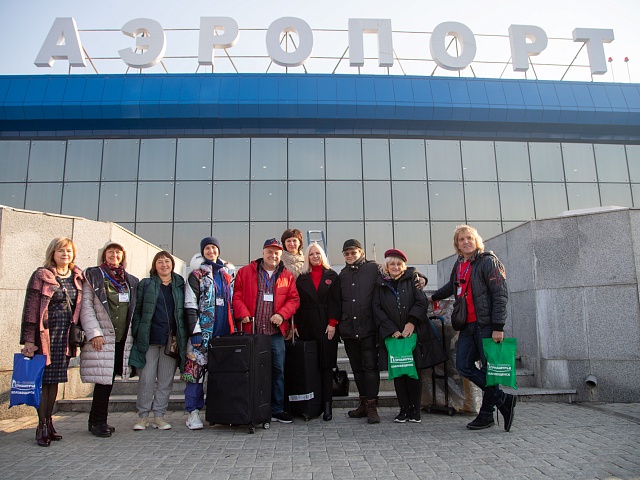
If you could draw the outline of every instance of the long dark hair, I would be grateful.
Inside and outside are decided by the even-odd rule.
[[[159,252],[155,255],[153,259],[152,264],[150,271],[150,275],[151,277],[155,275],[157,275],[156,263],[159,258],[165,257],[169,259],[170,259],[172,266],[172,273],[175,269],[175,261],[172,255],[168,252],[164,250]]]

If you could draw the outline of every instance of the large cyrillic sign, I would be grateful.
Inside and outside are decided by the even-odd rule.
[[[313,32],[306,21],[293,17],[284,17],[274,20],[267,29],[266,40],[267,53],[273,62],[284,67],[296,67],[304,64],[311,55],[313,47]],[[468,67],[474,60],[477,49],[474,33],[465,25],[457,22],[444,22],[434,28],[429,41],[429,48],[433,61],[441,68],[452,71],[459,71]],[[124,63],[130,67],[140,69],[152,67],[163,59],[167,42],[163,28],[157,21],[145,18],[129,20],[121,29],[122,33],[135,39],[133,47],[119,50],[118,54]],[[67,60],[72,67],[86,67],[82,44],[76,23],[73,18],[56,18],[35,60],[35,65],[39,67],[52,67],[56,60]],[[390,68],[394,63],[391,19],[375,19],[353,18],[348,20],[349,64],[353,67],[364,66],[364,48],[363,35],[368,34],[376,35],[378,42],[378,66]],[[239,40],[239,30],[237,22],[229,17],[201,17],[198,48],[198,64],[212,66],[214,62],[215,50],[232,48]],[[511,25],[508,30],[513,70],[524,73],[530,66],[529,57],[538,55],[547,48],[548,38],[543,29],[533,25]],[[573,42],[585,43],[587,50],[591,74],[597,75],[607,73],[607,64],[603,45],[614,40],[613,29],[577,28],[572,31]],[[284,51],[280,42],[281,34],[291,32],[297,33],[298,41],[294,51]],[[455,37],[461,47],[455,56],[447,50],[447,37]]]

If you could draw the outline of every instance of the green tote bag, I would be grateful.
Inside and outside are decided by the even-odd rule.
[[[419,379],[414,361],[413,352],[416,346],[417,336],[413,334],[410,338],[399,338],[387,337],[385,340],[385,345],[388,352],[389,380],[399,377],[407,374],[410,378]]]
[[[516,369],[515,365],[517,346],[517,338],[504,338],[501,343],[495,343],[492,338],[484,338],[483,341],[484,354],[487,362],[486,386],[502,385],[516,389]]]

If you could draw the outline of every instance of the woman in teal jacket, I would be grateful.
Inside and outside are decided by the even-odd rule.
[[[132,322],[132,333],[134,341],[129,360],[130,365],[137,368],[139,373],[139,382],[137,398],[138,420],[133,427],[134,430],[143,430],[148,426],[164,430],[170,429],[171,425],[163,419],[167,409],[175,372],[177,366],[182,371],[184,367],[187,337],[184,321],[184,278],[172,271],[175,267],[175,261],[169,252],[161,251],[155,255],[150,272],[150,278],[142,280],[138,289],[136,306]],[[174,347],[170,349],[171,342],[175,337]],[[153,411],[153,420],[148,418]]]

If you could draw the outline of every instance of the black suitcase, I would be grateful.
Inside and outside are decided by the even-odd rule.
[[[205,418],[210,424],[249,425],[249,433],[255,433],[255,425],[262,423],[264,429],[268,428],[271,417],[271,339],[268,335],[233,334],[228,336],[214,338],[209,341],[208,354],[208,373],[207,400]]]
[[[449,416],[453,416],[456,412],[454,407],[449,406],[448,367],[447,369],[448,360],[441,364],[443,365],[443,374],[437,374],[434,366],[432,369],[432,384],[433,400],[431,405],[426,408],[427,413],[445,413]],[[443,380],[444,400],[444,405],[437,405],[436,383],[436,379]],[[442,345],[445,352],[447,351],[447,344],[445,334],[445,327],[444,318],[441,316],[429,316],[429,319],[434,320],[439,320],[441,325],[442,339]]]
[[[285,409],[294,415],[303,416],[305,420],[319,416],[323,410],[321,388],[322,390],[321,375],[318,362],[318,349],[316,341],[293,340],[286,342],[285,369]]]

